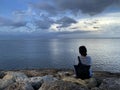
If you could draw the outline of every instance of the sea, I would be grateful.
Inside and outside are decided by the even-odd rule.
[[[77,64],[78,63],[77,56],[80,55],[79,52],[79,46],[83,45],[87,47],[88,55],[91,56],[92,60],[92,70],[95,71],[103,71],[116,72],[120,72],[120,39],[37,39],[31,40],[27,39],[25,40],[0,40],[0,70],[10,70],[29,69],[41,69],[48,68],[67,69],[74,69],[73,65]]]

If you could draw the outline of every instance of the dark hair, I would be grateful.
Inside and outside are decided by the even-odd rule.
[[[85,46],[80,46],[79,48],[79,52],[82,56],[86,56],[87,54],[87,50]]]

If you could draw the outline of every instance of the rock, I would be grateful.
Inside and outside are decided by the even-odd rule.
[[[29,82],[35,90],[38,90],[42,84],[42,77],[32,77],[30,78],[25,80],[25,82]]]
[[[65,77],[61,80],[66,81],[68,81],[74,83],[87,87],[84,80],[72,77]]]
[[[56,80],[58,81],[51,82],[47,82],[43,83],[39,90],[89,90],[86,88],[84,88],[79,85],[72,83],[73,82],[62,81]]]
[[[102,83],[99,88],[101,89],[99,90],[120,90],[120,78],[108,78],[104,79]]]
[[[58,80],[59,79],[55,78],[51,75],[45,75],[47,76],[43,76],[42,79],[42,83],[54,81]]]
[[[73,74],[73,72],[71,71],[67,72],[69,71],[60,71],[57,73],[57,77],[62,78],[68,76],[72,76]]]
[[[92,88],[97,86],[97,82],[95,78],[89,78],[91,79],[87,79],[86,78],[85,83],[87,86],[87,87],[91,89]]]
[[[5,72],[4,71],[0,71],[0,79],[1,79],[5,76]]]
[[[101,90],[97,87],[95,87],[90,90]]]
[[[95,78],[92,78],[84,80],[72,77],[65,77],[61,80],[66,81],[67,81],[71,82],[76,83],[85,87],[92,88],[96,86],[97,86],[97,82]]]
[[[58,70],[54,69],[38,69],[34,70],[22,70],[20,71],[24,73],[29,77],[35,77],[40,76],[51,75],[55,75],[56,74]]]
[[[12,80],[17,82],[21,81],[25,81],[24,80],[29,78],[23,73],[19,72],[7,72],[7,74],[2,78],[5,79],[9,80],[8,79],[10,80],[11,78]]]
[[[15,82],[14,81],[10,79],[11,80],[6,80],[0,79],[0,90],[2,90],[11,84]]]
[[[5,89],[3,90],[34,90],[32,86],[31,85],[31,84],[24,82],[16,82],[10,85]]]
[[[39,89],[41,85],[45,82],[49,82],[57,80],[56,78],[55,78],[51,75],[45,75],[47,76],[39,77],[32,77],[24,80],[24,82],[26,82],[30,83],[33,87],[35,89]]]
[[[27,77],[24,73],[16,72],[7,72],[5,76],[4,75],[3,79],[0,80],[0,90],[1,90],[7,87],[15,82],[17,82],[21,81],[21,82],[25,80]]]

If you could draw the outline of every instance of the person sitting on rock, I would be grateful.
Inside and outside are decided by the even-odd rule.
[[[91,61],[91,57],[87,55],[87,50],[85,46],[80,46],[79,49],[80,56],[78,56],[78,62],[79,60],[78,65],[74,65],[75,69],[76,75],[77,78],[86,79],[90,78],[92,76],[91,63],[92,65]]]

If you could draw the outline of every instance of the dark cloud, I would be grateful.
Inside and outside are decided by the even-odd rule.
[[[48,13],[49,14],[53,14],[54,16],[57,12],[57,8],[52,4],[48,2],[40,2],[38,3],[29,3],[29,4],[32,8],[40,10],[40,14],[42,10],[43,11],[44,11]]]
[[[58,33],[63,34],[73,34],[86,33],[90,33],[91,31],[78,30],[74,31],[63,31]]]
[[[0,17],[0,26],[10,27],[17,28],[21,27],[25,27],[27,23],[24,21],[20,21],[16,22],[10,19],[4,18],[5,17]]]
[[[26,27],[27,22],[23,21],[19,21],[21,22],[15,22],[11,23],[11,26],[15,28],[24,27]]]
[[[67,27],[74,23],[77,23],[77,21],[72,18],[66,16],[64,17],[59,20],[57,20],[57,23],[61,25],[60,27]]]
[[[0,17],[0,26],[11,26],[11,24],[12,20],[2,17]]]
[[[80,11],[82,11],[82,13],[86,13],[90,15],[94,15],[100,13],[105,10],[105,9],[111,5],[116,4],[116,5],[120,5],[120,0],[108,0],[110,1],[106,0],[51,0],[51,2],[46,1],[38,3],[31,3],[31,6],[38,9],[43,10],[51,14],[60,14],[65,11],[72,11],[73,13],[74,14]]]
[[[35,20],[34,22],[36,26],[37,29],[49,29],[50,27],[54,22],[55,21],[47,17],[43,16],[41,20]]]
[[[58,0],[56,1],[59,6],[62,10],[72,10],[74,12],[81,10],[83,13],[87,13],[91,15],[93,15],[101,12],[109,6],[113,4],[117,4],[120,3],[120,0],[108,0],[110,1],[106,0]]]

